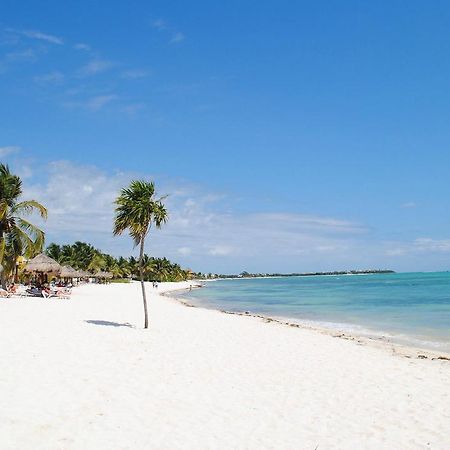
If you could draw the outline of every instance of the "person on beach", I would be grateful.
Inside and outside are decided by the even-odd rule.
[[[44,286],[41,293],[44,298],[49,298],[52,294],[52,292],[48,286]]]

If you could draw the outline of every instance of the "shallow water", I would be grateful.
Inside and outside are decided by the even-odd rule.
[[[248,311],[275,317],[283,317],[306,323],[313,324],[369,336],[384,336],[394,341],[420,347],[444,350],[450,352],[450,273],[446,272],[433,273],[373,274],[368,275],[296,277],[209,281],[204,289],[196,289],[183,295],[193,303],[204,307],[234,311]]]

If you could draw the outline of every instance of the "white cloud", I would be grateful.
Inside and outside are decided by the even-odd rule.
[[[90,51],[91,49],[91,48],[88,44],[82,43],[78,43],[73,46],[74,49],[84,51]]]
[[[34,30],[16,30],[11,28],[7,28],[6,31],[17,36],[19,35],[24,36],[28,38],[47,42],[48,43],[59,45],[63,45],[64,43],[63,39],[54,35],[44,33],[40,31]]]
[[[65,42],[59,37],[52,35],[40,32],[41,31],[23,31],[20,33],[29,38],[34,39],[46,41],[46,42],[54,44],[61,45]]]
[[[3,146],[5,147],[0,147],[0,157],[2,157],[2,158],[12,154],[18,153],[21,149],[20,147],[16,146]]]
[[[115,100],[119,98],[117,97],[119,96],[112,94],[108,95],[104,95],[96,96],[92,98],[86,103],[86,107],[90,110],[95,112],[100,110],[105,106]]]
[[[401,256],[405,255],[406,252],[405,249],[399,248],[394,248],[390,249],[387,249],[385,253],[386,253],[387,256]]]
[[[80,108],[92,112],[99,112],[107,106],[121,98],[117,95],[112,93],[110,94],[95,95],[86,99],[80,100],[68,101],[64,102],[64,106],[68,108]],[[140,108],[137,107],[133,108],[133,105],[130,105],[130,111],[126,110],[126,107],[120,107],[116,108],[116,111],[120,111],[127,114],[132,115],[136,113]],[[76,95],[82,93],[81,92],[67,93],[69,95]]]
[[[29,62],[31,63],[37,61],[38,57],[37,51],[33,49],[29,48],[27,49],[10,52],[5,55],[5,58],[6,62],[13,63],[25,63]]]
[[[366,235],[367,229],[359,224],[334,218],[290,213],[286,214],[266,212],[246,214],[230,211],[227,204],[233,200],[220,193],[205,192],[201,187],[177,180],[156,177],[155,181],[161,194],[169,194],[166,203],[169,213],[169,222],[162,230],[152,231],[149,237],[148,251],[156,255],[164,255],[196,270],[235,271],[245,268],[253,270],[310,270],[341,267],[357,254],[361,253],[358,240]],[[45,170],[38,170],[41,178],[47,169],[45,181],[25,180],[26,196],[40,201],[49,208],[49,220],[44,226],[51,240],[68,241],[79,239],[91,242],[105,251],[126,255],[132,252],[131,241],[127,238],[112,238],[113,202],[120,189],[138,176],[127,173],[106,173],[94,167],[77,165],[66,161],[50,163]],[[147,174],[144,178],[155,179]]]
[[[149,74],[149,72],[145,70],[139,69],[132,69],[124,71],[121,74],[121,78],[133,80],[134,79],[139,79],[147,77]]]
[[[121,111],[129,115],[130,116],[134,116],[140,111],[144,109],[145,109],[145,104],[141,103],[137,103],[133,104],[125,105],[125,106],[121,108]]]
[[[181,247],[177,250],[180,255],[186,256],[191,254],[192,253],[192,249],[189,247]]]
[[[450,240],[422,237],[408,241],[386,241],[375,235],[369,227],[351,220],[317,215],[264,211],[244,213],[232,209],[235,200],[222,193],[211,192],[200,186],[184,181],[146,174],[136,174],[119,172],[107,173],[92,166],[82,166],[66,161],[50,163],[44,167],[34,164],[33,170],[40,178],[31,177],[24,180],[26,198],[36,198],[49,208],[49,220],[44,226],[50,240],[69,242],[78,239],[90,242],[104,251],[119,255],[128,255],[134,250],[129,237],[116,238],[112,237],[113,202],[122,187],[127,185],[131,179],[139,178],[154,179],[160,194],[170,194],[165,201],[169,212],[169,223],[160,230],[151,230],[146,251],[153,255],[165,256],[195,270],[229,273],[238,273],[243,270],[256,271],[305,271],[362,268],[399,268],[418,269],[447,261],[450,250]],[[18,169],[25,166],[16,162]],[[389,267],[393,262],[396,267]]]
[[[106,71],[113,67],[113,63],[111,61],[96,59],[91,61],[87,64],[81,68],[80,68],[78,72],[80,76],[92,76]]]
[[[151,26],[158,31],[169,37],[169,43],[173,44],[182,42],[185,38],[184,34],[170,25],[163,19],[159,18],[160,19],[154,20],[151,24]]]
[[[86,239],[89,240],[88,233],[109,233],[111,229],[111,222],[114,198],[121,186],[129,181],[129,177],[118,173],[111,176],[106,175],[94,167],[76,165],[66,161],[59,161],[48,164],[46,170],[46,179],[42,182],[28,181],[24,186],[25,194],[28,198],[36,198],[49,208],[49,219],[45,227],[55,233],[87,233]]]
[[[406,209],[411,208],[415,208],[417,206],[416,203],[412,202],[406,202],[402,204],[401,207]]]
[[[164,20],[162,19],[157,19],[152,22],[152,27],[160,31],[166,30],[167,28],[167,26]]]
[[[180,32],[175,32],[177,33],[174,33],[170,41],[170,43],[179,43],[186,39],[185,38],[184,34]]]
[[[229,255],[233,252],[233,248],[229,246],[225,245],[215,245],[208,250],[208,254],[212,255],[213,256],[225,256]]]
[[[37,76],[33,79],[38,83],[45,84],[61,84],[64,80],[64,74],[58,71],[54,71],[41,75]]]
[[[418,256],[426,254],[450,253],[450,239],[418,238],[408,242],[396,243],[386,250],[386,255],[391,256],[404,256],[411,255]]]
[[[446,252],[444,253],[450,252],[450,239],[446,239],[440,240],[429,238],[419,238],[414,241],[413,244],[414,249],[421,252]]]

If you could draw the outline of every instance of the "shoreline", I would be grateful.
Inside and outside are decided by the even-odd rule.
[[[214,307],[210,308],[189,302],[186,298],[174,296],[177,292],[188,292],[191,290],[188,288],[177,288],[172,290],[168,290],[159,294],[162,296],[178,302],[187,307],[216,311],[223,314],[254,318],[262,320],[265,323],[273,323],[288,327],[302,329],[336,338],[352,341],[357,345],[368,345],[390,351],[394,354],[406,358],[426,359],[433,361],[450,361],[450,352],[419,347],[389,340],[389,338],[383,335],[379,337],[359,334],[323,326],[304,323],[288,317],[270,316],[249,311],[231,311]],[[193,289],[199,289],[204,286],[198,286]]]

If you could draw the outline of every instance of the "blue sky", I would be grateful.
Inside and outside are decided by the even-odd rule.
[[[171,225],[149,241],[149,253],[164,254],[196,270],[227,271],[320,270],[387,266],[398,270],[447,270],[450,262],[450,209],[448,171],[450,164],[450,63],[449,4],[445,2],[343,2],[231,1],[225,2],[139,1],[125,2],[49,1],[3,1],[0,25],[0,157],[24,177],[26,193],[48,204],[51,216],[46,226],[49,239],[67,242],[77,238],[90,241],[106,251],[127,254],[131,251],[128,239],[111,239],[111,202],[121,185],[138,176],[156,179],[162,193],[170,193]]]

